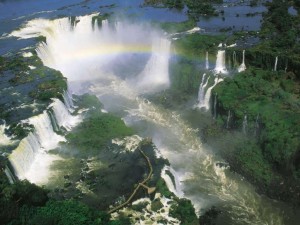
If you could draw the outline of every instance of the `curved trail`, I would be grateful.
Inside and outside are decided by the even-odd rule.
[[[151,137],[154,143],[165,158],[167,158],[183,184],[184,197],[191,199],[199,214],[214,205],[223,209],[223,213],[231,220],[226,223],[222,220],[222,225],[283,225],[288,210],[275,202],[256,193],[254,187],[225,168],[218,167],[217,163],[221,161],[212,151],[203,146],[198,136],[198,132],[190,127],[187,122],[181,119],[178,113],[160,107],[140,97],[144,90],[137,90],[138,83],[136,79],[142,71],[144,75],[148,77],[147,82],[142,82],[142,86],[155,91],[161,80],[157,79],[151,80],[151,72],[164,71],[161,75],[165,79],[168,75],[168,61],[159,58],[166,59],[166,51],[161,51],[157,47],[157,38],[164,38],[157,33],[145,32],[149,30],[135,24],[127,24],[124,29],[118,29],[124,26],[116,26],[116,30],[105,25],[94,31],[91,26],[92,15],[77,18],[81,21],[72,27],[68,18],[64,18],[52,21],[46,20],[37,20],[29,21],[24,28],[14,32],[14,36],[25,38],[42,35],[46,37],[47,42],[37,48],[38,55],[46,66],[60,71],[68,80],[70,89],[78,94],[89,92],[98,96],[107,111],[115,113],[123,117],[127,125],[134,127],[141,136]],[[126,65],[140,65],[140,52],[147,52],[152,49],[148,62],[145,66],[146,70],[129,70]],[[129,77],[124,76],[124,71],[130,71]],[[126,59],[125,66],[117,63]],[[166,44],[160,46],[170,47]],[[129,57],[124,57],[125,52]],[[223,65],[223,60],[218,64]],[[221,65],[220,70],[225,69]]]
[[[125,202],[118,206],[108,211],[109,215],[110,214],[124,207],[131,202],[131,201],[136,194],[140,187],[148,188],[147,187],[145,184],[148,180],[149,181],[152,175],[153,171],[152,165],[149,159],[146,155],[141,149],[139,145],[138,149],[139,151],[143,156],[147,162],[149,169],[149,173],[147,177],[141,182],[138,185],[134,190],[130,196]]]

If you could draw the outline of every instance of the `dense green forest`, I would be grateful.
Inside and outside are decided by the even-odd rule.
[[[202,140],[213,146],[231,164],[231,169],[240,173],[256,186],[257,190],[273,198],[283,200],[298,206],[300,201],[300,181],[299,172],[300,138],[299,134],[300,114],[300,57],[299,53],[300,41],[300,19],[299,14],[290,14],[290,8],[299,10],[299,2],[275,0],[264,4],[268,10],[263,13],[261,30],[257,32],[240,31],[232,34],[224,33],[214,36],[197,33],[185,36],[173,42],[177,53],[186,57],[180,57],[170,66],[172,83],[170,90],[152,96],[153,100],[168,108],[184,107],[197,93],[204,72],[212,76],[214,74],[199,67],[197,60],[205,58],[205,53],[214,54],[218,49],[218,44],[223,43],[228,46],[236,42],[240,43],[237,47],[226,48],[226,67],[233,76],[225,76],[224,81],[219,83],[212,91],[211,112],[217,116],[210,126],[202,128],[201,134]],[[247,70],[240,73],[235,72],[242,61],[242,50],[246,50],[245,59]],[[253,37],[259,40],[256,44],[250,47],[242,44]],[[162,29],[176,28],[176,25],[163,24]],[[247,119],[247,130],[242,132],[245,115]],[[216,113],[214,111],[214,98],[217,94]],[[229,136],[235,137],[235,141],[227,140]],[[230,120],[228,124],[228,113],[230,113]],[[210,79],[208,86],[213,85]],[[218,145],[218,139],[223,146]],[[275,69],[276,57],[278,61]],[[252,0],[251,5],[255,5]],[[180,28],[180,22],[177,26]]]
[[[230,165],[231,170],[238,172],[254,185],[258,191],[272,198],[285,201],[295,206],[299,206],[300,200],[300,57],[300,5],[299,1],[272,0],[265,3],[267,10],[262,17],[262,25],[259,32],[242,31],[231,34],[226,32],[216,35],[212,35],[197,33],[183,36],[172,42],[178,57],[170,63],[171,85],[170,89],[153,95],[148,98],[168,108],[175,109],[184,109],[187,103],[196,97],[204,69],[199,68],[199,60],[204,58],[207,51],[211,61],[218,48],[219,43],[230,45],[238,41],[242,43],[249,38],[258,38],[258,42],[251,47],[241,45],[226,49],[226,60],[229,70],[235,75],[226,77],[224,81],[215,86],[212,92],[211,106],[217,105],[211,112],[216,115],[209,125],[202,127],[199,133],[202,141],[212,146]],[[104,160],[108,167],[85,175],[84,179],[92,186],[105,186],[105,191],[109,191],[112,185],[128,171],[137,170],[124,184],[117,183],[119,188],[104,198],[91,199],[75,190],[74,184],[82,178],[82,174],[61,174],[65,177],[63,188],[50,191],[43,187],[39,187],[25,180],[10,184],[4,172],[8,165],[6,158],[0,157],[0,223],[13,225],[24,224],[67,224],[108,224],[116,225],[131,224],[129,217],[125,215],[113,220],[106,210],[118,195],[128,196],[137,183],[147,174],[147,166],[138,152],[126,153],[126,156],[119,156],[119,149],[111,144],[112,139],[133,135],[135,131],[125,125],[121,119],[111,114],[101,113],[102,105],[94,95],[76,96],[79,109],[89,109],[80,125],[66,135],[67,142],[58,149],[52,150],[53,154],[60,154],[66,158],[71,158],[68,163],[55,165],[66,170],[70,165],[84,168],[90,156],[96,157],[107,155]],[[30,62],[18,55],[13,57],[0,57],[0,72],[9,78],[8,82],[22,94],[22,102],[31,102],[35,100],[39,105],[38,110],[24,109],[14,113],[8,108],[20,106],[16,98],[12,93],[8,93],[9,98],[0,100],[0,116],[11,126],[5,132],[20,140],[34,129],[31,125],[24,123],[20,125],[17,121],[39,113],[46,109],[52,98],[61,98],[68,85],[60,72],[44,67],[35,54]],[[182,32],[195,26],[200,16],[218,16],[214,6],[223,1],[161,0],[144,0],[144,6],[166,7],[181,10],[187,8],[188,20],[180,23],[167,22],[158,25],[167,32]],[[190,200],[176,198],[168,189],[163,179],[159,177],[162,168],[166,161],[155,158],[154,146],[148,143],[143,146],[155,167],[154,176],[149,183],[162,195],[175,201],[169,214],[184,224],[199,224]],[[200,218],[200,224],[210,224],[220,211],[213,207]],[[149,196],[152,202],[151,209],[157,212],[162,206],[154,197],[141,191],[137,197]],[[245,58],[247,70],[240,73],[236,72],[245,48]],[[141,208],[146,207],[142,205],[131,206],[134,210],[142,212]],[[37,70],[32,71],[28,70],[28,64],[36,66]],[[113,179],[101,179],[111,173],[115,175]],[[298,12],[295,16],[289,12],[291,6]],[[260,2],[253,0],[249,4],[254,7]],[[277,69],[273,68],[277,56],[278,62]],[[232,58],[235,51],[238,63]],[[104,191],[100,188],[96,189],[100,193]],[[214,76],[212,72],[208,72],[209,76]]]
[[[299,50],[300,44],[299,39],[300,33],[298,28],[300,24],[299,16],[290,14],[288,10],[292,2],[275,0],[266,4],[268,10],[263,16],[262,28],[259,34],[260,42],[253,48],[246,51],[246,63],[249,69],[228,79],[216,86],[213,92],[218,95],[220,117],[217,122],[224,125],[227,119],[229,109],[233,114],[232,129],[241,129],[244,117],[247,116],[248,122],[246,140],[238,144],[230,154],[223,152],[234,168],[242,173],[258,186],[260,190],[274,198],[290,201],[297,205],[299,204],[300,179],[299,174],[299,164],[300,144],[299,140],[300,108],[299,89],[300,91]],[[274,68],[276,57],[280,63]]]

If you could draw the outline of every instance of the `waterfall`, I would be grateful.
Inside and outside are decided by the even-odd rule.
[[[7,165],[6,164],[4,172],[6,175],[10,183],[10,184],[14,184],[16,181],[16,179],[14,175],[11,171]]]
[[[139,24],[123,22],[119,22],[115,23],[115,27],[110,26],[107,20],[101,20],[102,26],[97,28],[93,25],[93,17],[100,15],[98,13],[85,16],[80,16],[75,18],[76,22],[73,26],[68,18],[62,18],[53,20],[39,19],[30,20],[23,28],[13,32],[9,35],[21,38],[29,38],[43,36],[46,38],[46,42],[41,43],[36,50],[38,56],[42,61],[44,65],[60,71],[68,80],[72,84],[77,82],[86,81],[93,81],[97,80],[101,77],[109,78],[116,76],[124,75],[123,69],[127,71],[131,70],[126,63],[116,69],[115,62],[120,62],[120,58],[125,59],[136,64],[141,63],[141,59],[150,51],[151,55],[146,65],[140,74],[135,70],[128,79],[124,80],[124,83],[129,83],[134,90],[142,94],[161,90],[169,87],[169,62],[171,42],[160,32],[156,30],[150,29],[151,27],[145,24]],[[81,72],[84,70],[85,72],[84,77]],[[101,22],[95,21],[99,24]]]
[[[142,92],[147,92],[153,89],[153,87],[163,87],[165,88],[169,86],[169,67],[170,47],[171,43],[169,40],[162,38],[154,38],[152,45],[152,54],[144,69],[138,77],[137,82],[138,89]]]
[[[208,83],[209,77],[206,79],[206,81],[205,83],[206,74],[205,72],[202,77],[202,80],[199,87],[198,96],[198,105],[200,106],[202,105],[204,101],[204,97],[205,89]]]
[[[4,124],[0,125],[0,147],[3,146],[5,146],[13,144],[13,142],[5,133],[6,125],[4,121]]]
[[[56,122],[59,127],[59,128],[63,127],[67,130],[71,130],[71,128],[77,125],[80,121],[80,117],[78,116],[72,116],[65,105],[58,99],[53,99],[53,103],[50,106],[50,108],[52,108]]]
[[[286,61],[285,66],[285,74],[287,71],[288,65],[288,61]]]
[[[32,174],[28,173],[35,162],[36,164],[36,159],[37,155],[45,155],[46,151],[57,147],[60,141],[65,141],[64,137],[56,134],[53,130],[52,123],[46,110],[42,114],[35,116],[31,118],[26,121],[34,126],[34,131],[30,133],[26,138],[22,139],[18,146],[8,157],[16,175],[20,179],[27,179],[32,181],[36,178],[31,176]],[[43,176],[46,174],[42,174],[39,176]]]
[[[247,119],[247,114],[245,114],[244,117],[243,122],[243,126],[242,124],[243,128],[242,129],[244,134],[247,134],[247,124],[248,126]]]
[[[207,70],[209,69],[209,65],[208,52],[206,52],[206,59],[205,66]]]
[[[236,52],[234,50],[233,55],[233,67],[235,67],[237,62],[236,61]]]
[[[230,128],[231,116],[232,118],[231,112],[232,111],[228,110],[228,113],[226,125],[226,129],[229,129]]]
[[[58,125],[55,117],[53,111],[50,110],[46,113],[48,113],[50,119],[53,129],[55,132],[59,132],[60,130],[59,126]]]
[[[67,107],[68,111],[72,113],[73,112],[75,107],[74,106],[71,95],[70,95],[69,91],[65,90],[63,94],[63,98],[65,106]]]
[[[213,110],[214,114],[214,117],[212,118],[216,119],[217,117],[217,93],[215,93],[214,102],[214,112]]]
[[[176,172],[173,168],[169,166],[165,166],[162,170],[161,172],[161,176],[164,180],[165,181],[168,188],[168,189],[178,197],[181,198],[185,195],[184,194],[182,190],[180,180],[177,173]],[[174,179],[172,180],[170,176],[166,172],[167,170],[172,174]]]
[[[198,102],[199,102],[197,106],[199,108],[205,108],[207,111],[209,108],[209,103],[211,95],[211,92],[214,87],[220,82],[224,80],[221,78],[215,77],[214,84],[210,87],[207,90],[205,94],[205,89],[208,83],[209,77],[206,79],[206,83],[205,80],[205,75],[207,74],[203,74],[202,80],[199,88],[198,97]],[[216,103],[215,101],[215,105],[214,107],[216,108]],[[216,111],[216,109],[214,110]],[[216,96],[215,97],[216,99]]]
[[[42,183],[46,182],[49,176],[49,167],[54,160],[61,159],[54,155],[47,154],[48,150],[54,149],[58,146],[59,142],[65,141],[65,138],[55,133],[57,131],[62,127],[69,130],[79,122],[79,116],[72,116],[65,105],[58,99],[52,99],[53,101],[48,108],[41,114],[30,118],[24,121],[34,126],[34,131],[30,133],[26,138],[22,139],[18,146],[8,157],[17,177],[20,179],[27,179],[32,182],[37,183]],[[64,98],[70,108],[73,104],[65,92]]]
[[[184,185],[185,196],[190,198],[198,209],[205,209],[206,204],[220,204],[224,209],[224,217],[235,221],[238,217],[238,223],[253,224],[281,224],[281,211],[270,203],[255,192],[253,187],[244,181],[222,168],[215,168],[214,164],[217,158],[214,153],[209,151],[200,141],[198,133],[193,129],[173,111],[156,106],[153,103],[144,101],[143,97],[137,98],[128,97],[126,101],[118,102],[111,102],[107,103],[108,106],[112,105],[117,107],[116,111],[120,112],[126,108],[125,119],[127,124],[137,128],[145,135],[153,138],[153,142],[169,161],[176,171],[183,171],[192,175],[181,184]],[[54,31],[52,42],[47,39],[48,51],[58,64],[52,64],[55,69],[61,70],[63,75],[67,77],[69,81],[78,78],[85,81],[88,69],[96,64],[99,68],[105,64],[100,60],[109,58],[110,54],[101,55],[99,50],[115,50],[114,46],[108,44],[106,48],[97,48],[103,41],[101,35],[95,36],[89,33],[77,34],[73,37],[70,33],[66,33],[60,37],[56,37]],[[142,34],[144,38],[148,38],[144,30],[141,29],[134,33],[129,31],[123,33],[125,39],[127,33],[132,33],[131,38],[135,39],[137,35]],[[128,87],[119,85],[115,87],[121,95],[126,91]],[[103,92],[98,89],[90,90],[98,96],[102,96]],[[102,74],[95,70],[94,75],[100,80]],[[116,41],[119,36],[113,36],[107,35],[110,40]],[[106,95],[112,95],[117,93],[111,90]],[[100,61],[94,60],[90,60],[95,56]],[[158,146],[165,146],[164,150]],[[141,38],[136,40],[143,41]],[[103,42],[106,44],[111,42]],[[53,51],[56,47],[57,51]]]
[[[35,156],[40,149],[41,151],[41,147],[37,138],[33,133],[30,133],[26,138],[22,139],[18,146],[8,157],[11,164],[17,177],[22,180],[26,178],[26,173],[30,168],[35,157]]]
[[[207,110],[209,109],[209,105],[210,105],[209,103],[212,89],[220,82],[224,80],[221,77],[220,80],[217,76],[214,81],[214,83],[211,87],[210,86],[207,90],[204,97],[204,102],[202,106],[203,107]]]
[[[274,67],[274,71],[277,71],[277,66],[278,60],[278,56],[276,56],[275,61]]]
[[[222,73],[226,74],[227,72],[225,64],[225,50],[219,50],[217,54],[216,64],[215,71],[216,74],[221,73]]]
[[[46,149],[52,149],[57,147],[58,142],[66,140],[61,136],[57,135],[54,131],[51,120],[46,110],[41,114],[33,117],[29,119],[28,118],[28,123],[32,124],[34,127],[33,135],[35,136],[38,142],[40,147]]]
[[[245,71],[246,70],[245,59],[245,50],[243,50],[243,55],[242,64],[239,66],[238,71],[239,72]]]
[[[102,28],[103,30],[108,29],[109,29],[109,27],[108,20],[106,19],[104,20],[102,20]]]

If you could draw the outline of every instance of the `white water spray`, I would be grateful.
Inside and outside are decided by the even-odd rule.
[[[180,116],[174,112],[163,109],[140,97],[137,94],[128,83],[120,81],[109,69],[106,65],[114,60],[109,60],[98,57],[89,57],[81,58],[77,56],[88,50],[82,43],[91,43],[95,44],[94,39],[97,38],[100,46],[105,40],[94,33],[92,35],[78,34],[83,39],[78,39],[75,34],[77,32],[75,27],[74,31],[68,31],[65,35],[60,38],[53,36],[51,42],[47,42],[46,51],[49,55],[39,54],[44,63],[49,62],[54,58],[61,58],[61,60],[52,61],[53,68],[61,70],[68,80],[87,81],[92,77],[98,81],[93,83],[94,87],[88,90],[100,97],[100,100],[104,100],[106,109],[114,109],[118,112],[124,115],[126,124],[133,126],[140,132],[142,136],[148,136],[152,137],[154,143],[165,157],[170,161],[172,167],[176,171],[184,171],[184,177],[179,180],[183,182],[185,196],[191,199],[198,212],[202,209],[210,207],[214,203],[221,204],[225,207],[229,217],[238,224],[247,224],[252,225],[271,224],[278,225],[283,224],[280,211],[271,207],[268,201],[264,202],[260,196],[256,194],[251,185],[234,176],[224,168],[216,166],[217,159],[215,155],[203,147],[200,141],[197,131],[188,126],[186,122],[180,118]],[[226,71],[225,64],[225,51],[222,59],[222,53],[216,63],[217,72]],[[76,49],[76,54],[71,54],[71,51],[63,45],[61,39],[68,40],[67,46],[71,49]],[[102,34],[109,36],[111,41],[117,42],[119,36],[111,36],[108,31]],[[117,96],[123,101],[113,101],[105,99],[106,96],[114,97]],[[56,33],[60,28],[55,26],[50,28]],[[59,49],[61,50],[53,53],[52,49]],[[216,77],[213,87],[219,81]],[[136,39],[144,44],[143,39]],[[97,65],[97,67],[90,69],[92,65]],[[63,58],[69,56],[68,60]]]
[[[117,22],[114,27],[109,26],[107,20],[102,21],[102,28],[93,29],[92,22],[92,18],[98,14],[94,14],[88,16],[76,17],[77,24],[73,27],[69,18],[63,18],[51,21],[40,19],[29,21],[24,28],[14,32],[10,35],[22,38],[37,37],[41,35],[46,37],[47,43],[42,43],[37,49],[37,54],[45,65],[60,71],[68,78],[68,82],[94,80],[99,78],[99,73],[104,77],[108,77],[114,75],[112,69],[115,65],[115,61],[122,61],[125,59],[124,55],[130,58],[134,58],[139,64],[140,57],[139,54],[151,53],[150,58],[143,71],[135,77],[127,80],[141,93],[150,92],[167,88],[169,85],[169,66],[170,47],[171,43],[160,33],[151,29],[145,25],[134,24],[130,24],[123,22]],[[79,65],[85,71],[84,75],[73,65]],[[117,70],[124,72],[121,67]],[[124,70],[129,70],[125,67]]]
[[[54,116],[59,127],[63,127],[67,130],[71,130],[71,128],[75,126],[79,123],[81,119],[80,116],[72,116],[68,110],[65,104],[63,103],[58,99],[53,99],[53,103],[50,106],[52,109],[54,113]]]
[[[233,67],[237,66],[236,65],[236,53],[237,52],[233,51],[233,57],[232,55],[233,59]]]
[[[214,87],[224,79],[216,77],[215,76],[214,83],[211,87],[210,86],[207,90],[204,97],[204,101],[202,105],[200,107],[202,108],[206,108],[204,109],[209,110],[210,106],[210,102],[211,92]]]
[[[14,184],[16,181],[16,180],[13,174],[7,165],[6,164],[4,171],[4,172],[6,175],[10,183],[10,184]]]
[[[275,61],[274,67],[274,71],[277,71],[278,57],[279,56],[276,56]]]
[[[41,115],[35,116],[31,118],[26,121],[34,126],[34,131],[25,138],[21,140],[18,147],[9,155],[10,162],[14,169],[15,173],[19,179],[26,179],[34,183],[43,183],[47,182],[50,174],[49,171],[49,166],[53,161],[58,159],[58,157],[53,155],[48,155],[47,152],[48,150],[53,149],[57,147],[60,141],[65,141],[64,137],[57,135],[53,130],[52,126],[51,121],[46,110]]]
[[[227,74],[227,70],[225,64],[225,50],[219,50],[217,54],[216,65],[215,70],[214,68],[215,76],[215,80],[213,85],[207,89],[205,95],[204,93],[208,80],[207,78],[206,83],[204,86],[203,83],[204,82],[203,78],[199,88],[198,97],[198,103],[199,101],[198,107],[201,108],[205,108],[207,111],[210,107],[210,105],[209,103],[212,89],[220,82],[224,80],[221,78],[219,79],[216,75],[217,74],[224,73],[222,74]]]
[[[150,59],[146,65],[144,69],[137,79],[137,87],[141,93],[145,92],[149,92],[155,91],[153,87],[163,88],[167,88],[169,85],[169,67],[170,45],[171,43],[168,39],[158,38],[153,40],[152,49],[152,54]]]
[[[64,103],[66,107],[70,113],[74,112],[74,107],[75,109],[73,102],[72,97],[69,91],[67,90],[65,90],[63,94],[63,97]]]
[[[172,167],[168,166],[166,166],[162,169],[161,176],[164,179],[169,190],[173,193],[178,197],[180,198],[184,197],[184,194],[182,190],[182,184],[180,183],[180,179],[177,174]],[[166,172],[167,171],[168,171],[172,174],[173,178],[169,176]]]
[[[208,52],[206,52],[206,57],[205,66],[208,71],[209,68],[209,63]]]
[[[245,50],[243,50],[243,55],[242,64],[239,66],[238,71],[239,72],[245,71],[246,70],[245,59]]]
[[[206,73],[204,73],[202,77],[202,80],[199,87],[198,96],[198,107],[200,108],[204,105],[205,89],[207,85],[209,80],[209,75],[206,79]]]
[[[3,146],[5,146],[10,145],[14,143],[15,142],[11,140],[5,133],[5,129],[7,128],[5,123],[1,125],[0,126],[0,147]]]
[[[45,184],[51,175],[49,168],[53,161],[61,159],[57,156],[48,154],[48,150],[54,149],[58,146],[59,142],[65,141],[65,138],[55,133],[54,130],[58,129],[57,125],[66,129],[69,130],[79,122],[80,118],[77,116],[72,116],[65,105],[58,99],[53,99],[53,103],[49,106],[54,111],[54,116],[50,110],[49,112],[45,111],[41,114],[24,121],[34,126],[34,131],[32,132],[20,142],[18,147],[9,155],[9,159],[14,169],[15,173],[19,179],[26,179],[34,183],[41,184]],[[69,101],[69,105],[73,104],[70,98]],[[66,100],[69,96],[65,96]]]
[[[217,54],[216,64],[215,68],[215,72],[216,74],[220,73],[227,74],[227,72],[225,62],[225,50],[219,50]]]

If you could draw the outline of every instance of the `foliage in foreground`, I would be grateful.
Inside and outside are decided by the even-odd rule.
[[[93,209],[82,203],[73,199],[67,200],[57,201],[53,199],[49,199],[47,195],[49,191],[43,188],[30,183],[26,180],[22,181],[18,181],[14,184],[10,184],[3,170],[0,170],[0,218],[1,224],[14,225],[38,225],[42,224],[45,225],[117,225],[130,224],[128,218],[121,218],[118,220],[110,221],[110,216],[105,212]],[[4,168],[5,164],[1,163],[1,167]]]

